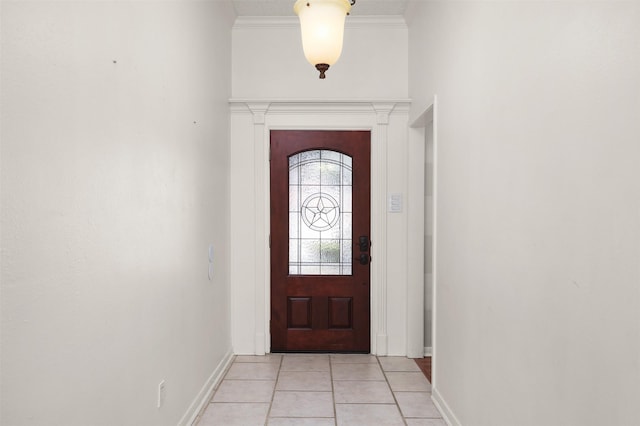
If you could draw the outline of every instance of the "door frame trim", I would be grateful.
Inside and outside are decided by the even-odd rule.
[[[436,252],[437,230],[436,224],[437,196],[437,96],[435,95],[427,107],[410,123],[409,150],[409,164],[408,197],[417,200],[424,199],[424,203],[417,203],[416,208],[410,211],[409,223],[414,225],[416,234],[425,235],[424,239],[409,239],[407,251],[415,257],[408,259],[409,282],[424,282],[424,286],[409,286],[408,332],[416,337],[408,339],[407,353],[409,357],[432,356],[432,366],[436,364],[435,347],[435,330],[436,262]],[[430,323],[431,341],[427,347],[424,340],[426,323]],[[428,157],[430,157],[432,168],[431,181],[426,183]],[[431,275],[431,292],[427,294],[427,274]],[[430,255],[431,270],[424,262],[425,254]],[[425,204],[429,198],[431,202],[430,219]],[[427,298],[431,301],[430,321],[426,321],[429,310]],[[426,246],[429,233],[432,240],[428,251]],[[429,138],[431,143],[431,153],[428,153],[427,144]],[[434,376],[432,367],[432,384],[435,384]],[[417,299],[423,302],[416,303]]]
[[[387,151],[390,127],[394,127],[394,136],[400,131],[406,140],[410,101],[405,99],[348,101],[286,100],[258,100],[234,99],[230,101],[231,115],[231,193],[230,197],[231,225],[231,304],[232,344],[236,354],[264,354],[270,351],[269,319],[270,313],[270,263],[269,232],[270,227],[269,152],[271,130],[364,130],[371,131],[371,253],[373,260],[371,266],[371,354],[388,355],[387,280]],[[238,192],[247,185],[252,187],[253,200],[242,200]],[[252,214],[246,212],[246,206],[253,207]],[[253,247],[247,247],[246,240],[253,242]],[[253,157],[243,163],[245,155]],[[248,313],[247,306],[254,308]]]

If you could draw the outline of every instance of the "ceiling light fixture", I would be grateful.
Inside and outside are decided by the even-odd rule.
[[[294,12],[298,15],[300,20],[303,49],[306,59],[320,71],[320,79],[325,79],[325,72],[339,59],[342,49],[345,20],[356,0],[297,0],[294,6]]]

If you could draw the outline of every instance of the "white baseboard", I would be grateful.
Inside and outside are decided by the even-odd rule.
[[[222,379],[234,358],[233,351],[230,349],[225,355],[206,382],[186,412],[178,423],[178,426],[191,426],[201,412],[206,406],[210,400],[216,388]]]
[[[424,347],[424,355],[425,357],[430,356],[432,356],[432,347]]]
[[[376,351],[375,355],[382,356],[387,356],[388,354],[388,335],[386,334],[378,334],[376,337]]]
[[[256,333],[255,338],[255,354],[258,355],[265,355],[265,334],[263,333]]]
[[[443,419],[447,424],[449,426],[462,426],[446,402],[442,397],[439,392],[436,388],[432,388],[432,400],[443,417]]]

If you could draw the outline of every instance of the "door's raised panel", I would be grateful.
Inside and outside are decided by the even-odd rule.
[[[352,313],[353,298],[349,297],[330,297],[328,305],[329,312],[328,316],[329,320],[329,329],[348,329],[353,328],[353,311]]]
[[[310,297],[289,297],[287,305],[287,328],[292,329],[312,329],[312,306]]]

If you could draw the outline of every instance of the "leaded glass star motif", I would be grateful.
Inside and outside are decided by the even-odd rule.
[[[304,222],[310,229],[318,231],[325,231],[330,229],[338,222],[340,211],[338,203],[334,198],[327,194],[323,193],[318,193],[310,196],[303,202],[301,210],[302,218]]]

